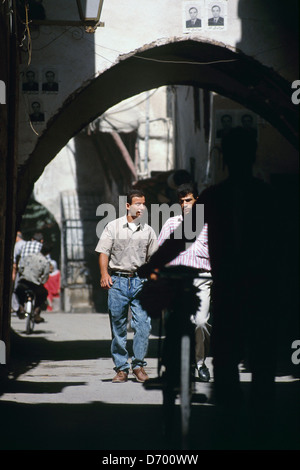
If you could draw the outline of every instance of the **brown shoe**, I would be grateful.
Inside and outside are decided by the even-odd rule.
[[[118,370],[116,376],[112,379],[112,383],[123,383],[127,381],[128,379],[128,372],[124,370]]]
[[[133,374],[134,374],[137,381],[141,383],[144,383],[147,379],[148,381],[149,377],[145,371],[143,367],[139,367],[141,368],[137,368],[133,369]]]

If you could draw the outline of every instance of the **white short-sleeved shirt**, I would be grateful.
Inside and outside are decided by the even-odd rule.
[[[114,271],[135,272],[140,266],[147,262],[152,255],[158,248],[157,238],[154,230],[147,223],[140,223],[136,226],[136,230],[132,230],[125,215],[107,224],[102,233],[98,243],[95,249],[96,252],[106,254],[109,258],[109,270]]]

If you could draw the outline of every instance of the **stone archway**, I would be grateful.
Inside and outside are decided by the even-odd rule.
[[[55,156],[62,147],[85,126],[112,106],[131,96],[156,87],[173,84],[190,85],[214,91],[231,99],[254,111],[269,122],[294,146],[298,147],[298,124],[299,116],[297,107],[291,101],[291,84],[269,68],[239,51],[220,43],[182,38],[174,38],[165,42],[159,41],[143,47],[129,54],[120,57],[117,63],[71,95],[63,104],[62,108],[48,123],[46,129],[39,139],[33,151],[19,176],[17,196],[17,218],[21,215],[34,183],[41,174],[44,168]]]

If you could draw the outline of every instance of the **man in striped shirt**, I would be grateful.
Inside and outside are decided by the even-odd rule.
[[[14,251],[13,268],[14,291],[12,297],[12,305],[13,311],[17,312],[17,313],[21,318],[25,318],[22,312],[20,314],[20,306],[17,297],[15,293],[18,285],[19,279],[18,265],[20,261],[29,255],[40,253],[41,249],[43,245],[43,234],[37,231],[32,237],[30,241],[26,241],[22,239],[23,244],[20,244],[20,241],[16,243]]]
[[[192,322],[196,324],[195,337],[195,350],[196,364],[200,380],[204,382],[208,382],[210,378],[209,370],[205,363],[206,356],[209,350],[210,336],[210,331],[211,327],[209,323],[210,303],[210,293],[212,281],[211,276],[211,268],[209,256],[208,241],[208,229],[206,223],[195,241],[189,248],[182,252],[174,259],[167,264],[173,266],[178,265],[196,268],[199,272],[199,277],[194,280],[194,284],[198,289],[198,294],[200,301],[200,305],[196,315],[192,318]],[[187,214],[191,209],[198,197],[197,191],[194,185],[189,182],[178,187],[177,193],[180,206],[182,210],[182,214]],[[183,219],[183,215],[179,215],[168,219],[163,226],[158,238],[158,243],[160,247],[170,236],[181,223]]]

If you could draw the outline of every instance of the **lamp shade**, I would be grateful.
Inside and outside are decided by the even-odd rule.
[[[99,22],[103,3],[104,0],[77,0],[77,5],[81,21],[82,20],[87,25],[90,21],[93,25],[94,24]]]

